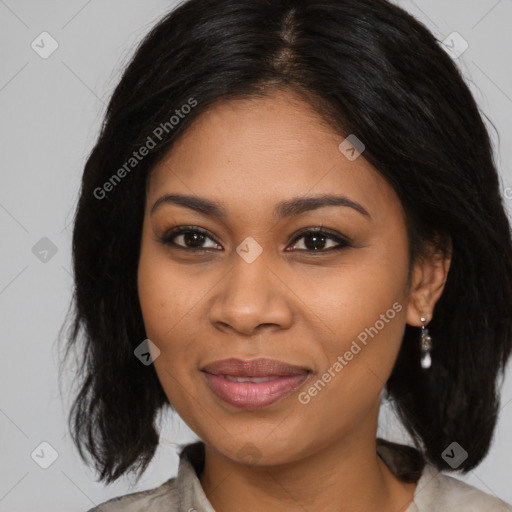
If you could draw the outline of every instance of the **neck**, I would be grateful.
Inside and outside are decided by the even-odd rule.
[[[390,471],[377,453],[376,434],[378,406],[373,424],[365,429],[360,426],[328,446],[301,459],[282,464],[247,466],[227,458],[205,444],[205,464],[200,479],[204,491],[214,509],[219,512],[282,510],[317,512],[346,512],[350,511],[367,512],[381,511],[404,512],[412,502],[416,483],[401,483]]]

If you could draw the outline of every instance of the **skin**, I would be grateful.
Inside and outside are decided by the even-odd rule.
[[[380,396],[396,360],[406,323],[419,327],[422,314],[430,321],[436,301],[441,296],[451,260],[437,252],[415,263],[408,283],[409,258],[405,214],[395,191],[362,156],[351,162],[337,149],[344,137],[322,122],[313,109],[290,91],[282,90],[262,98],[222,101],[200,115],[153,170],[148,182],[138,275],[139,295],[147,336],[162,351],[153,363],[167,396],[183,420],[206,444],[206,459],[200,482],[214,509],[221,512],[275,510],[402,512],[411,503],[416,485],[399,482],[376,453],[376,435]],[[226,404],[210,391],[199,369],[207,363],[230,357],[245,359],[267,357],[310,368],[312,373],[304,384],[292,394],[260,410],[242,410]],[[361,331],[371,326],[397,302],[403,307],[307,405],[297,398],[345,353]],[[272,216],[275,205],[283,200],[322,194],[343,195],[363,206],[369,217],[347,206],[327,206],[281,219]],[[227,210],[221,220],[180,205],[163,203],[151,215],[151,207],[162,195],[173,193],[192,195],[218,202]],[[329,238],[317,242],[318,251],[308,250],[312,235],[295,240],[299,229],[323,226],[351,239],[353,246],[327,253],[339,243]],[[200,226],[209,234],[197,243],[178,234],[173,241],[183,247],[207,247],[207,251],[195,252],[159,242],[161,237],[172,228],[183,225]],[[263,252],[249,264],[235,250],[249,236],[255,239]],[[255,454],[251,464],[244,457],[251,446]]]

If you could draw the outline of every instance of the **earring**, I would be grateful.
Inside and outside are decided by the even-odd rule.
[[[432,348],[432,339],[429,333],[428,328],[424,325],[427,320],[423,316],[419,319],[422,323],[421,330],[421,357],[420,362],[422,368],[426,369],[430,368],[431,364],[431,356],[430,352]]]

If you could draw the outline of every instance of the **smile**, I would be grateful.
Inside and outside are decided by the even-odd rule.
[[[247,409],[257,409],[268,406],[289,395],[295,391],[308,378],[309,372],[303,372],[299,374],[279,376],[242,377],[226,375],[219,375],[203,372],[209,387],[214,394],[228,404],[238,408]]]

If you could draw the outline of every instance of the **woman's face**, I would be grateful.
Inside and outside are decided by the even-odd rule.
[[[404,330],[409,300],[406,292],[409,257],[404,212],[396,193],[365,159],[342,144],[343,137],[326,127],[309,107],[291,93],[282,91],[270,97],[221,102],[198,118],[154,169],[148,183],[138,277],[139,294],[147,336],[161,350],[154,363],[159,378],[170,402],[190,428],[204,441],[232,460],[274,464],[302,458],[347,437],[375,431],[380,395],[396,359]],[[299,367],[290,374],[274,365],[263,366],[258,373],[245,367],[218,367],[216,377],[202,370],[213,362],[230,358],[246,361],[265,357]],[[232,382],[221,373],[233,375],[270,375],[272,382]],[[171,229],[190,225],[188,232],[168,236],[166,245],[159,240]],[[188,201],[162,201],[151,211],[157,201],[167,194],[186,196]],[[328,234],[310,233],[321,226]],[[202,202],[215,203],[218,213]]]

